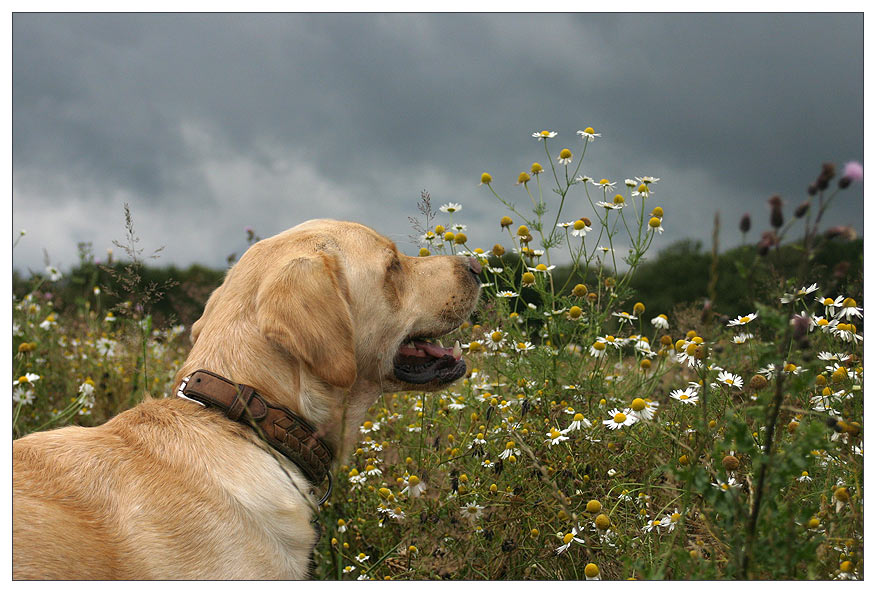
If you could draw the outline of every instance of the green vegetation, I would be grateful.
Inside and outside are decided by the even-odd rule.
[[[619,184],[577,175],[586,151],[598,136],[588,127],[572,148],[551,152],[554,132],[536,132],[549,168],[536,163],[518,179],[526,211],[495,191],[490,174],[481,176],[487,191],[509,210],[497,223],[508,232],[508,241],[489,250],[470,249],[460,204],[445,204],[434,213],[425,193],[414,225],[424,240],[420,255],[462,253],[483,259],[484,297],[473,318],[449,338],[462,341],[470,371],[466,378],[440,393],[387,393],[370,409],[357,450],[337,468],[334,491],[319,515],[323,536],[313,554],[315,578],[476,579],[863,579],[863,451],[862,242],[817,232],[818,219],[837,194],[824,170],[814,186],[812,209],[785,223],[772,200],[771,237],[716,255],[691,242],[675,242],[649,261],[646,255],[663,241],[659,180],[645,177]],[[146,268],[135,251],[129,264],[100,268],[83,249],[82,264],[66,278],[16,278],[13,316],[15,435],[62,424],[99,422],[139,400],[145,392],[164,395],[188,348],[185,332],[222,274],[199,268],[184,270]],[[563,219],[571,194],[578,204],[589,202],[593,218]],[[805,220],[804,238],[795,244],[781,241],[791,224]],[[562,250],[573,263],[563,270],[550,262]],[[630,246],[626,255],[612,250],[618,243]]]

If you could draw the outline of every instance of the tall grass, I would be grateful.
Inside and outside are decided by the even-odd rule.
[[[809,198],[819,207],[784,221],[777,214],[739,273],[757,290],[754,310],[717,310],[722,269],[714,249],[709,283],[712,299],[706,308],[679,303],[670,310],[654,310],[635,293],[636,274],[654,247],[664,241],[659,179],[644,177],[615,182],[582,175],[585,154],[601,137],[588,127],[565,150],[551,131],[533,134],[537,162],[519,176],[517,187],[482,174],[485,197],[505,209],[495,223],[507,233],[505,243],[479,250],[467,235],[464,205],[449,203],[435,209],[425,192],[413,222],[422,256],[453,253],[479,256],[484,263],[482,301],[473,318],[449,338],[463,342],[470,371],[464,379],[440,393],[387,393],[371,408],[357,450],[337,468],[334,492],[318,516],[323,535],[314,553],[315,578],[472,579],[852,579],[863,577],[863,355],[858,295],[846,284],[828,293],[810,277],[811,262],[825,246],[816,226],[824,209],[847,184],[845,174],[833,189],[823,170]],[[70,423],[97,423],[136,402],[144,394],[165,395],[188,347],[181,327],[151,328],[147,303],[106,312],[100,285],[83,286],[80,306],[63,318],[53,312],[51,286],[64,280],[48,274],[34,278],[33,290],[13,304],[15,435]],[[777,279],[771,261],[794,223],[806,224],[796,276]],[[562,276],[556,264],[563,256],[572,263]],[[589,207],[567,215],[571,203]],[[513,187],[513,198],[497,188]]]

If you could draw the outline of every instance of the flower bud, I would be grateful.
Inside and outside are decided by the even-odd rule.
[[[492,179],[491,175],[489,173],[485,172],[483,172],[481,178],[481,184],[485,184],[489,185],[491,183]]]
[[[795,209],[794,216],[797,218],[801,218],[806,215],[808,211],[810,206],[810,202],[808,200],[802,203]]]
[[[749,213],[744,213],[740,221],[739,226],[741,232],[746,233],[750,230],[751,226],[751,218]]]
[[[505,252],[505,248],[500,244],[495,244],[491,250],[493,255],[497,257],[501,257]]]
[[[503,216],[500,220],[500,225],[502,228],[506,228],[512,226],[513,222],[512,218],[508,216]]]

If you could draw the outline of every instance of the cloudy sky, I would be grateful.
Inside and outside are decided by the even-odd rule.
[[[661,178],[650,201],[667,212],[658,248],[688,236],[709,244],[714,213],[720,210],[722,249],[739,244],[738,220],[745,211],[752,214],[754,240],[768,226],[766,199],[775,192],[785,197],[787,217],[825,162],[863,161],[863,16],[859,14],[684,14],[200,15],[15,14],[13,18],[13,235],[28,231],[13,251],[13,267],[41,271],[45,254],[64,271],[77,262],[76,243],[89,241],[99,259],[124,233],[123,203],[130,204],[136,231],[146,251],[165,247],[159,263],[224,265],[228,254],[245,248],[245,226],[265,237],[314,217],[358,220],[395,239],[404,252],[416,254],[407,217],[416,215],[421,189],[430,191],[435,206],[454,201],[464,207],[454,220],[467,224],[472,246],[488,247],[502,239],[497,221],[506,212],[479,182],[482,171],[491,172],[497,192],[523,206],[529,201],[516,176],[536,161],[546,164],[543,147],[530,133],[548,128],[559,133],[549,146],[580,151],[576,131],[590,125],[603,135],[589,147],[581,173],[617,181],[644,174]],[[858,184],[842,194],[823,225],[852,224],[863,232],[862,188]],[[572,192],[568,220],[593,214],[582,192]]]

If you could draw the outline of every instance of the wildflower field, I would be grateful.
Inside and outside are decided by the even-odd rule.
[[[336,468],[334,490],[318,516],[322,536],[312,558],[315,579],[863,579],[863,277],[818,263],[843,237],[818,229],[824,213],[850,184],[862,181],[861,165],[849,162],[841,172],[827,163],[786,220],[783,199],[774,195],[759,243],[745,246],[727,282],[746,287],[746,310],[721,310],[717,246],[712,255],[707,302],[680,302],[658,311],[635,290],[637,273],[664,239],[660,179],[644,176],[618,181],[586,176],[586,152],[597,149],[600,135],[588,127],[563,145],[552,130],[533,133],[534,163],[512,185],[481,175],[484,199],[496,202],[496,225],[508,233],[503,245],[482,246],[466,233],[464,204],[447,203],[435,209],[424,192],[412,224],[421,240],[419,255],[458,254],[481,257],[483,296],[472,319],[444,341],[459,340],[469,367],[466,377],[441,393],[388,393],[375,403],[361,427],[359,448]],[[149,395],[163,397],[187,353],[191,319],[153,315],[154,308],[174,286],[149,280],[128,218],[127,264],[97,266],[86,249],[77,273],[66,277],[53,268],[31,278],[13,301],[13,435],[70,424],[100,423]],[[218,278],[186,293],[202,305]],[[739,224],[744,241],[754,222],[746,216]]]

